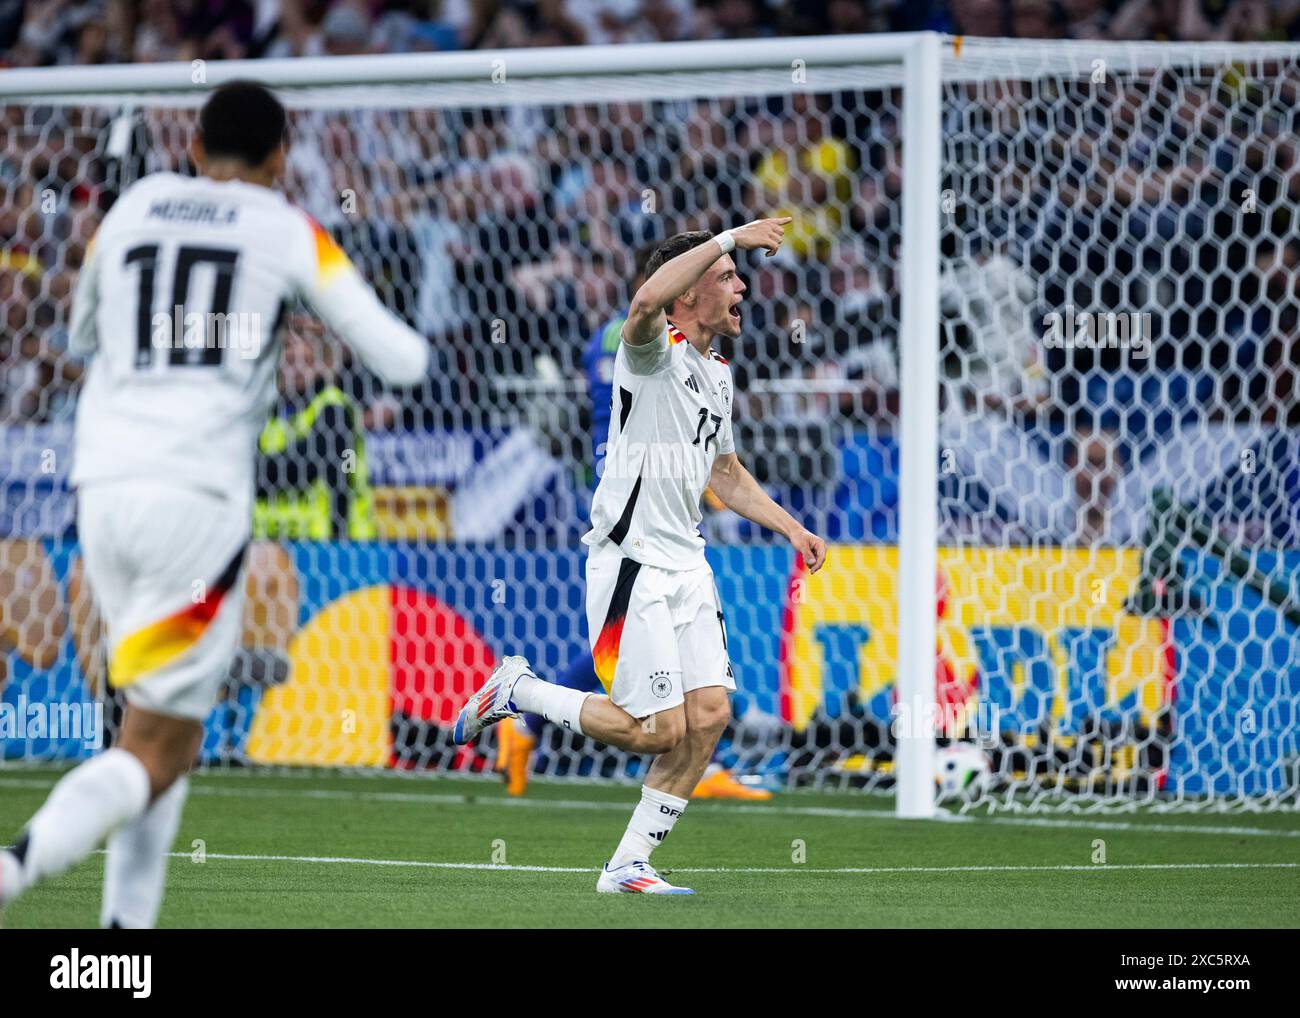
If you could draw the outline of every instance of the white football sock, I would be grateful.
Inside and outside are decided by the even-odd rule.
[[[637,860],[648,861],[654,848],[663,842],[688,805],[686,800],[643,785],[641,800],[634,812],[625,833],[609,863],[610,870]]]
[[[23,845],[21,891],[42,880],[57,875],[85,858],[116,828],[139,817],[149,805],[150,780],[142,763],[132,754],[119,748],[112,748],[73,769],[57,783],[44,804],[33,817],[18,844]]]
[[[139,817],[119,828],[108,840],[103,903],[100,921],[102,927],[107,928],[115,924],[123,928],[149,929],[155,926],[163,895],[169,863],[168,854],[174,842],[188,791],[188,776],[182,776]]]
[[[522,675],[516,682],[511,695],[511,701],[518,710],[541,715],[549,722],[583,735],[580,724],[580,716],[583,703],[591,693],[555,685],[530,675]]]

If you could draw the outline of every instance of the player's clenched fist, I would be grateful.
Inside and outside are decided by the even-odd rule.
[[[753,249],[765,249],[769,257],[778,250],[783,240],[785,227],[792,222],[792,217],[755,220],[738,228],[732,229],[730,233],[735,242],[736,248],[744,250]]]
[[[825,541],[807,530],[801,529],[791,537],[791,542],[796,551],[802,556],[804,564],[808,568],[810,573],[817,573],[824,563],[827,551]]]

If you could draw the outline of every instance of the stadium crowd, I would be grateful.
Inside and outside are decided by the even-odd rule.
[[[778,486],[841,485],[828,508],[808,493],[807,510],[828,511],[830,537],[891,539],[896,522],[883,489],[897,409],[898,247],[902,180],[896,92],[605,104],[538,110],[297,111],[287,191],[335,234],[392,305],[429,338],[439,363],[423,390],[390,395],[346,364],[341,381],[365,408],[369,427],[476,428],[525,416],[564,461],[589,458],[587,416],[555,393],[581,393],[583,344],[625,301],[636,248],[681,229],[720,229],[756,215],[794,215],[788,248],[749,270],[744,337],[734,352],[739,412],[760,479]],[[1168,431],[1187,420],[1255,428],[1216,446],[1219,460],[1300,421],[1296,382],[1300,369],[1300,230],[1291,211],[1300,195],[1296,67],[1283,67],[1269,89],[1170,71],[1121,89],[1066,82],[1009,106],[977,85],[950,89],[945,111],[949,178],[959,209],[946,223],[943,293],[946,435],[958,454],[945,505],[996,539],[1133,540],[1140,525],[1135,498],[1119,494]],[[84,2],[0,4],[0,47],[10,65],[334,54],[935,28],[981,35],[1045,38],[1264,39],[1297,37],[1300,3],[957,1],[945,4],[651,0],[516,3]],[[147,109],[124,156],[104,157],[104,119],[14,106],[0,112],[0,307],[0,426],[65,420],[82,368],[63,353],[62,328],[77,267],[120,178],[158,169],[187,170],[188,113]],[[1095,308],[1156,311],[1148,354],[1051,346],[1036,325],[1047,312]],[[1297,530],[1293,514],[1270,495],[1262,528],[1272,536]],[[1157,458],[1195,476],[1198,453],[1180,461],[1166,446]],[[1246,496],[1230,485],[1221,498],[1261,501],[1254,470]],[[1260,457],[1285,472],[1288,452],[1268,446]],[[1249,190],[1262,212],[1245,212],[1231,196]],[[821,456],[842,446],[842,463]],[[865,504],[866,525],[849,520]]]
[[[740,38],[928,29],[986,37],[1255,41],[1300,38],[1300,0],[925,0],[919,4],[893,0],[378,0],[12,0],[0,5],[0,66],[26,66],[273,57]]]

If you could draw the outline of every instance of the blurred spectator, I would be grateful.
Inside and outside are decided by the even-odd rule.
[[[369,13],[362,8],[352,4],[340,4],[331,8],[321,24],[321,33],[325,55],[333,56],[348,56],[365,54],[372,51],[371,41],[372,25]]]
[[[1093,544],[1111,539],[1115,536],[1110,519],[1111,504],[1119,486],[1125,463],[1124,449],[1116,432],[1098,429],[1076,442],[1067,443],[1065,461],[1070,473],[1077,505],[1073,531],[1064,535],[1064,540],[1085,544]],[[1037,535],[1040,540],[1048,534],[1040,530]]]
[[[180,58],[183,43],[180,23],[174,5],[168,0],[145,0],[141,7],[141,15],[132,52],[132,60],[143,63],[172,61]]]
[[[264,38],[261,43],[262,55],[269,58],[278,58],[308,56],[314,57],[323,55],[325,51],[321,23],[329,4],[317,0],[280,0],[280,15],[278,21],[269,29],[269,37]]]
[[[253,37],[254,12],[250,0],[174,0],[173,5],[177,13],[184,41],[182,51],[184,59],[238,59],[246,56]]]
[[[1057,19],[1055,6],[1048,0],[1012,0],[1011,35],[1018,38],[1047,39],[1056,38],[1063,34],[1064,25]]]
[[[1010,35],[1010,27],[1007,6],[1002,0],[949,0],[953,30],[957,34],[981,37],[1002,37]]]
[[[826,262],[829,258],[852,195],[855,166],[852,153],[845,139],[830,136],[826,129],[826,117],[815,109],[815,101],[804,95],[795,95],[791,101],[793,115],[782,119],[779,137],[768,147],[754,174],[763,214],[775,217],[789,216],[794,219],[785,233],[789,250],[799,258]]]

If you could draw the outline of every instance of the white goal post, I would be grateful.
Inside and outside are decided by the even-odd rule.
[[[742,458],[752,438],[760,481],[833,544],[826,575],[807,578],[779,545],[721,512],[707,518],[741,696],[726,760],[782,784],[892,791],[899,817],[933,816],[937,787],[962,809],[1294,808],[1300,780],[1296,585],[1285,577],[1300,531],[1289,529],[1284,449],[1300,423],[1289,404],[1291,297],[1273,282],[1300,236],[1276,215],[1293,167],[1279,122],[1300,88],[1300,46],[1174,45],[964,39],[920,33],[441,54],[15,70],[0,73],[8,199],[31,240],[16,320],[56,333],[80,244],[114,190],[150,169],[180,168],[193,111],[214,85],[250,77],[274,87],[294,114],[290,195],[332,232],[385,298],[434,342],[441,364],[425,388],[390,394],[360,375],[340,384],[362,409],[381,540],[269,541],[251,577],[246,659],[204,744],[207,762],[485,771],[492,751],[454,751],[442,729],[489,656],[522,651],[555,673],[581,652],[577,536],[590,488],[592,414],[580,351],[622,303],[635,247],[685,228],[722,228],[739,215],[795,212],[795,238],[773,268],[754,266],[754,327],[735,354]],[[71,536],[64,450],[73,385],[33,389],[29,406],[5,405],[0,540],[0,623],[11,696],[66,702],[103,689],[103,666]],[[541,744],[540,775],[634,779],[636,761],[560,732]],[[39,760],[78,754],[76,740],[9,736],[4,759]],[[42,616],[12,578],[47,584],[54,610]]]

